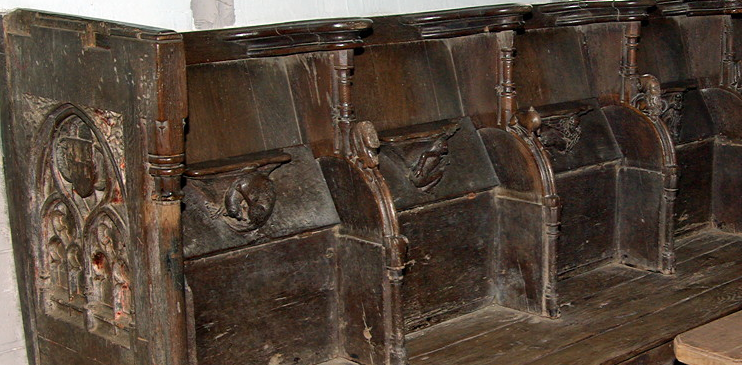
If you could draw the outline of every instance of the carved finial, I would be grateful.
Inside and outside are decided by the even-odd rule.
[[[541,127],[541,118],[539,114],[532,105],[521,119],[519,119],[519,124],[526,128],[530,132],[534,132]]]
[[[654,120],[658,120],[667,107],[667,102],[662,99],[662,92],[659,80],[654,75],[646,74],[638,77],[636,87],[638,91],[636,95],[631,99],[631,104],[635,107]]]
[[[374,125],[368,121],[363,121],[354,124],[351,130],[351,141],[352,159],[357,160],[365,168],[373,168],[377,167],[379,162],[378,159],[377,150],[380,146],[380,142]]]

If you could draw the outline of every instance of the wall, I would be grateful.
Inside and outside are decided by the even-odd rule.
[[[497,0],[279,0],[270,2],[269,7],[264,0],[128,0],[123,1],[101,0],[0,0],[0,12],[16,8],[30,8],[160,27],[182,31],[223,27],[256,25],[307,19],[359,16],[373,16],[485,5],[507,1]],[[24,343],[9,231],[4,180],[4,175],[0,174],[0,365],[26,365]],[[0,171],[3,162],[0,158]]]
[[[486,5],[512,2],[500,0],[277,0],[267,2],[263,0],[129,0],[122,1],[102,0],[0,0],[0,11],[16,8],[30,8],[51,11],[160,27],[181,31],[219,27],[257,25],[308,19],[357,16],[372,16]],[[549,0],[537,0],[534,2],[546,2]]]
[[[26,364],[26,355],[18,298],[9,228],[4,179],[2,159],[0,159],[0,365],[19,365]]]

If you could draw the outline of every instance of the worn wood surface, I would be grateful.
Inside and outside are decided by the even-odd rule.
[[[741,230],[739,168],[739,94],[733,21],[707,1],[665,2],[643,27],[653,2],[643,1],[580,1],[538,5],[532,17],[529,6],[502,5],[363,19],[321,20],[185,34],[90,22],[63,16],[18,12],[6,23],[11,94],[6,101],[19,122],[3,128],[9,181],[22,185],[35,181],[39,196],[17,188],[10,205],[33,214],[11,216],[21,251],[19,268],[26,291],[28,333],[43,332],[30,348],[38,363],[184,363],[187,315],[189,355],[194,363],[342,364],[393,365],[424,364],[595,363],[647,364],[668,362],[672,335],[740,307],[739,237],[709,230],[678,241],[678,273],[667,277],[626,267],[673,273],[673,233],[687,234],[712,226],[732,233]],[[69,237],[100,221],[69,229],[68,207],[89,204],[103,200],[111,223],[97,229],[101,250],[85,253],[99,277],[90,283],[92,303],[83,307]],[[123,147],[111,146],[118,138],[85,126],[114,125],[123,119]],[[113,280],[105,281],[107,245],[128,252],[111,266]],[[36,252],[25,248],[39,231],[49,243]],[[27,208],[30,201],[66,196],[42,207],[42,214]],[[23,163],[23,152],[39,148],[37,169]],[[134,310],[126,301],[130,288],[152,288],[144,294],[134,291]],[[35,64],[30,52],[41,54],[50,46],[53,55]],[[698,27],[721,33],[706,42]],[[35,137],[30,124],[47,119]],[[66,73],[78,61],[91,67]],[[33,281],[51,283],[36,293]],[[132,281],[121,263],[131,263]],[[646,47],[637,45],[646,29]],[[46,223],[27,225],[37,217]]]
[[[717,231],[705,231],[678,242],[678,265],[676,275],[671,277],[610,265],[560,282],[562,316],[560,320],[547,320],[494,306],[479,311],[419,332],[408,337],[411,364],[560,364],[564,363],[597,364],[614,364],[633,359],[642,353],[667,343],[679,333],[740,309],[742,305],[739,299],[742,294],[742,263],[739,259],[742,238]],[[661,356],[652,361],[669,361]]]
[[[672,341],[656,347],[621,363],[623,365],[679,365],[674,355]]]
[[[180,243],[180,175],[183,169],[183,120],[186,116],[184,56],[180,35],[169,31],[103,22],[86,22],[73,17],[20,10],[3,17],[8,69],[8,82],[12,116],[4,124],[4,145],[10,195],[9,204],[16,252],[20,254],[17,268],[25,286],[21,291],[28,321],[30,358],[31,363],[121,364],[144,363],[179,364],[186,363],[185,314],[177,308],[185,308]]]
[[[264,165],[253,171],[239,170],[188,178],[185,190],[183,217],[184,255],[189,258],[261,243],[327,227],[336,225],[340,222],[329,191],[325,183],[318,164],[307,147],[293,147],[280,150],[292,160],[284,163]],[[268,209],[264,215],[250,214],[258,211],[255,202],[252,209],[238,209],[239,218],[229,217],[227,210],[233,206],[225,203],[225,196],[231,194],[239,203],[243,199],[237,194],[241,189],[249,195],[257,195],[258,189],[252,188],[260,175],[268,177],[268,182],[276,197],[263,205]],[[246,190],[240,187],[247,184]],[[249,222],[250,216],[255,223]],[[271,170],[259,171],[266,168]]]
[[[711,365],[737,364],[742,362],[742,312],[737,312],[681,334],[675,337],[674,342],[675,353],[678,360],[686,364]]]
[[[193,297],[198,364],[261,363],[288,363],[313,364],[333,358],[336,351],[336,317],[335,240],[331,231],[325,230],[307,234],[301,238],[290,238],[187,261],[184,269]]]
[[[409,263],[407,267],[403,295],[406,326],[409,332],[438,323],[444,320],[478,309],[492,302],[494,291],[494,261],[493,250],[496,244],[495,205],[491,193],[485,192],[462,197],[445,202],[400,213],[401,232],[410,240],[408,255]],[[451,232],[457,232],[454,245],[450,244]]]

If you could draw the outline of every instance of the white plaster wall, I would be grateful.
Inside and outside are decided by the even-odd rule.
[[[235,0],[236,26],[267,24],[305,19],[316,19],[332,17],[363,16],[375,16],[467,7],[517,2],[518,0],[509,1],[495,0],[284,0],[272,2],[270,7],[261,6],[261,0]],[[537,0],[534,2],[548,2],[548,0]],[[203,1],[220,1],[218,0],[199,0]]]
[[[155,26],[182,31],[193,29],[193,24],[189,0],[0,0],[0,10],[7,10],[15,8],[27,8],[113,20],[137,24]]]
[[[510,2],[499,0],[276,0],[272,1],[258,0],[91,0],[0,0],[0,12],[16,8],[29,8],[160,27],[180,31],[195,30],[197,22],[200,28],[259,25],[298,20],[355,16],[374,16],[476,6]],[[27,365],[23,331],[18,304],[18,296],[9,231],[4,175],[0,174],[0,365]],[[194,12],[200,21],[194,22]],[[538,0],[535,2],[546,2],[549,0]],[[0,171],[3,162],[0,158]]]
[[[6,191],[3,172],[4,168],[2,158],[0,158],[0,365],[23,365],[27,364],[24,338],[18,296],[10,234],[6,196]]]
[[[426,11],[517,2],[518,0],[511,1],[495,0],[272,0],[135,0],[0,0],[0,11],[16,8],[27,8],[51,11],[160,27],[181,31],[195,30],[192,8],[211,8],[212,13],[218,11],[213,9],[219,6],[217,17],[227,17],[228,23],[217,22],[221,27],[259,25],[299,20],[354,16],[373,16]],[[232,19],[229,13],[225,8],[233,8]],[[536,0],[532,2],[548,2],[548,0]]]

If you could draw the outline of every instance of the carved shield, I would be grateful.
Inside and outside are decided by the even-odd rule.
[[[93,194],[97,177],[95,162],[93,156],[93,143],[91,140],[69,137],[64,137],[59,140],[59,147],[61,150],[61,162],[59,168],[64,179],[71,183],[76,193],[82,197],[85,198]]]

